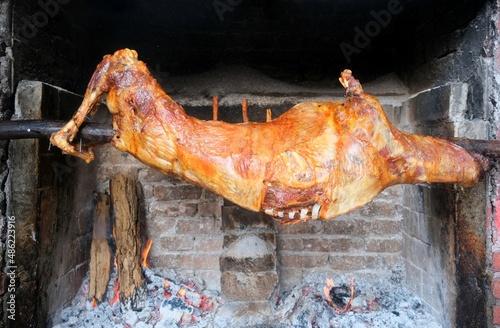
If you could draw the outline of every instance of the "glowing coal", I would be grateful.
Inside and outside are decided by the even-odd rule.
[[[89,278],[84,281],[78,294],[72,302],[72,306],[62,310],[61,317],[62,323],[54,327],[62,328],[67,327],[108,327],[121,326],[150,328],[155,327],[174,327],[186,325],[193,327],[205,327],[208,322],[212,320],[220,301],[215,293],[208,291],[198,291],[194,283],[183,283],[175,282],[176,278],[165,278],[154,272],[150,268],[142,267],[147,281],[147,298],[143,308],[139,311],[134,311],[120,304],[117,291],[118,287],[117,280],[112,277],[108,286],[107,301],[99,304],[93,300],[88,300]]]
[[[262,326],[283,328],[322,327],[342,328],[347,327],[394,327],[409,328],[418,327],[437,328],[441,327],[427,311],[422,301],[413,295],[403,284],[400,276],[374,280],[361,277],[334,276],[328,280],[326,288],[324,283],[326,276],[321,274],[312,274],[290,290],[282,293],[270,303],[269,309],[250,313],[241,302],[223,302],[218,296],[217,292],[202,290],[190,281],[180,283],[174,272],[160,272],[147,268],[143,268],[146,279],[147,298],[141,310],[134,311],[121,305],[119,301],[112,305],[109,301],[114,298],[115,279],[112,279],[107,293],[108,301],[101,302],[94,307],[88,297],[88,278],[83,284],[71,307],[62,310],[60,319],[64,322],[54,327],[60,328],[73,327],[125,327],[144,328],[175,327],[212,328]],[[336,311],[332,304],[338,309],[344,311]],[[328,289],[328,294],[323,293]]]

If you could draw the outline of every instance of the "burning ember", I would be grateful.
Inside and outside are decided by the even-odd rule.
[[[149,264],[147,262],[148,255],[150,251],[152,244],[152,239],[150,238],[148,238],[146,242],[146,244],[143,250],[142,249],[141,259],[141,263],[142,267],[144,267],[149,268]]]
[[[408,328],[421,327],[436,328],[441,327],[426,310],[421,300],[416,297],[400,283],[402,279],[397,276],[403,273],[396,272],[392,278],[373,281],[356,276],[356,287],[353,280],[342,276],[326,279],[327,285],[321,284],[325,279],[324,275],[312,274],[304,279],[302,283],[284,294],[278,299],[272,314],[283,327],[322,327],[343,328],[393,327]],[[350,284],[343,284],[338,282],[350,280]]]
[[[99,304],[94,300],[88,300],[89,278],[84,281],[80,290],[73,302],[71,307],[64,309],[61,314],[62,323],[54,327],[62,328],[67,327],[113,327],[117,326],[124,327],[176,327],[184,325],[206,327],[208,322],[213,319],[214,312],[220,304],[216,295],[208,291],[204,292],[197,291],[195,283],[179,283],[170,278],[168,279],[157,274],[145,266],[143,270],[147,283],[147,298],[144,306],[139,312],[122,306],[118,294],[118,282],[114,271],[108,287],[108,301]]]
[[[327,300],[337,314],[345,313],[350,309],[355,295],[354,290],[354,279],[350,279],[350,287],[345,286],[335,287],[332,278],[326,278],[327,285],[323,288]],[[345,299],[349,297],[349,301],[345,302]]]
[[[179,295],[177,296],[183,299],[187,291],[187,290],[188,289],[184,288],[180,290],[179,291],[177,295]]]
[[[113,299],[109,301],[109,304],[112,306],[117,302],[119,301],[119,283],[118,279],[115,279],[115,281],[113,291]]]
[[[112,305],[109,301],[100,303],[94,307],[88,297],[88,280],[83,283],[80,291],[70,307],[63,310],[61,314],[62,323],[54,327],[60,328],[73,327],[121,327],[150,328],[187,326],[191,328],[200,328],[211,327],[215,328],[259,326],[300,328],[305,327],[317,328],[328,327],[336,328],[391,327],[411,328],[418,327],[437,328],[441,327],[426,310],[421,300],[416,297],[400,283],[401,278],[397,276],[373,281],[356,276],[356,286],[353,279],[349,284],[341,284],[349,279],[343,276],[337,276],[327,280],[327,286],[324,285],[325,275],[312,274],[294,288],[280,295],[275,305],[266,312],[255,314],[241,312],[242,305],[237,304],[230,307],[230,303],[222,303],[216,292],[200,291],[194,283],[180,283],[173,273],[169,273],[168,278],[148,268],[143,268],[147,283],[147,296],[143,309],[135,311],[122,307],[119,300]],[[113,298],[115,278],[111,280],[108,290],[108,300]],[[232,311],[226,311],[229,307]]]

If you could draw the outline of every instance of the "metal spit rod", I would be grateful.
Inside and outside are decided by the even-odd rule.
[[[41,138],[50,138],[51,134],[60,130],[68,122],[62,121],[38,120],[20,120],[16,121],[4,121],[0,122],[0,140],[20,139]],[[77,137],[74,139],[83,139],[84,142],[89,143],[105,143],[110,142],[115,132],[109,124],[90,123],[84,122],[80,128]]]
[[[61,129],[67,123],[64,121],[38,120],[20,120],[16,121],[0,121],[0,140],[39,138],[50,138],[51,134]],[[100,144],[110,142],[115,132],[109,124],[101,124],[84,122],[80,128],[75,140],[81,139],[87,144]],[[492,158],[500,158],[500,140],[483,140],[459,138],[448,138],[448,140],[460,146],[469,151],[481,154],[484,156]]]

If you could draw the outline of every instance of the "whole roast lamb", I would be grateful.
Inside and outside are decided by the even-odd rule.
[[[89,163],[95,156],[90,148],[75,147],[72,142],[87,114],[97,108],[103,95],[107,94],[106,103],[113,117],[113,128],[116,132],[111,142],[117,149],[131,154],[144,163],[164,173],[206,188],[249,210],[264,211],[283,223],[292,223],[313,219],[329,219],[357,208],[369,202],[388,186],[404,183],[431,183],[435,182],[458,183],[464,186],[475,185],[484,167],[483,158],[445,140],[406,133],[398,130],[390,123],[376,98],[364,93],[360,84],[347,69],[341,73],[340,81],[345,89],[346,100],[342,102],[309,102],[297,104],[284,114],[269,122],[232,124],[219,121],[205,121],[188,116],[183,109],[166,94],[134,50],[124,49],[104,57],[91,78],[82,104],[69,122],[51,137],[51,142],[67,153],[81,158]]]

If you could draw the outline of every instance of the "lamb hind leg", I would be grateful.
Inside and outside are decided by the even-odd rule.
[[[105,93],[108,90],[101,90],[104,88],[96,88],[93,84],[95,75],[104,76],[101,71],[103,65],[99,65],[92,78],[85,95],[82,103],[69,122],[60,130],[51,135],[50,142],[61,149],[63,153],[78,157],[84,160],[88,163],[94,159],[94,154],[91,148],[86,146],[80,145],[75,146],[72,142],[76,136],[81,125],[90,112],[93,114],[100,102],[101,95]],[[99,83],[99,85],[104,85],[107,83]]]
[[[62,129],[51,136],[50,141],[52,144],[62,149],[63,153],[73,155],[82,159],[89,163],[94,159],[94,154],[91,148],[79,145],[75,146],[72,142],[76,135],[81,125],[88,114],[96,109],[100,102],[101,96],[109,91],[111,82],[111,76],[113,72],[123,69],[124,66],[132,65],[137,62],[137,54],[134,50],[124,49],[116,52],[112,55],[105,56],[94,73],[90,81],[82,103],[72,118]]]
[[[91,148],[81,145],[75,146],[72,142],[77,134],[80,127],[89,113],[94,111],[99,104],[101,96],[108,91],[108,83],[102,80],[107,80],[107,72],[109,69],[109,56],[106,56],[98,66],[92,77],[87,89],[82,103],[71,119],[62,129],[51,135],[50,142],[54,145],[60,148],[64,153],[78,157],[84,160],[88,163],[94,159],[94,154]]]
[[[70,121],[60,130],[51,135],[50,142],[61,149],[64,154],[69,154],[80,158],[84,160],[88,163],[94,159],[94,155],[92,150],[90,147],[82,146],[76,146],[71,143],[78,132],[79,128],[87,115],[98,102],[100,97],[96,97],[95,99],[85,97],[85,98],[81,105]]]

